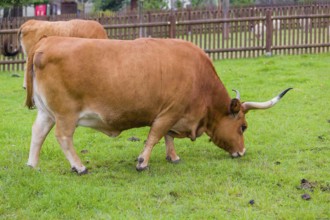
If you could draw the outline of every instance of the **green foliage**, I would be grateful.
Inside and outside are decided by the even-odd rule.
[[[125,5],[127,8],[130,4],[130,1],[128,0],[94,0],[94,7],[96,11],[100,10],[103,11],[107,10],[116,11],[122,9]],[[153,10],[166,9],[167,7],[167,2],[164,0],[146,0],[140,1],[138,0],[137,2],[139,6],[139,4],[143,4],[143,9],[146,10]]]
[[[207,6],[214,5],[218,5],[218,0],[191,0],[191,6],[194,7]]]
[[[255,0],[230,0],[230,4],[233,6],[246,5],[254,4],[255,2]]]
[[[17,6],[26,4],[30,2],[30,0],[2,0],[0,3],[0,7],[10,7],[15,5]]]
[[[201,6],[204,2],[204,0],[191,0],[191,3],[193,7]]]
[[[142,150],[144,141],[147,136],[148,128],[134,129],[124,132],[118,138],[109,138],[103,134],[86,128],[77,128],[74,137],[75,148],[79,156],[90,171],[89,175],[79,176],[70,172],[70,167],[55,138],[53,131],[48,135],[40,155],[40,163],[38,169],[31,169],[25,165],[28,157],[31,128],[37,112],[23,107],[25,92],[21,87],[23,78],[12,77],[10,72],[0,72],[0,92],[1,96],[0,117],[0,219],[327,219],[330,215],[329,205],[330,181],[330,117],[328,108],[330,96],[330,53],[314,55],[262,57],[254,59],[224,60],[214,62],[217,71],[232,96],[231,88],[239,89],[243,101],[264,101],[276,95],[287,87],[295,87],[276,106],[268,110],[252,111],[247,114],[248,128],[245,134],[246,156],[238,159],[231,159],[227,153],[214,146],[205,134],[192,143],[189,139],[175,139],[176,149],[182,160],[180,164],[170,164],[165,159],[165,145],[163,140],[155,146],[150,161],[150,170],[140,173],[135,170],[136,158]],[[306,179],[312,183],[312,187],[301,187],[301,179]],[[133,135],[142,140],[134,142],[126,140]],[[305,201],[300,197],[306,193],[311,196],[311,200]]]
[[[0,3],[0,7],[8,8],[9,7],[16,6],[20,6],[36,4],[43,3],[47,3],[50,1],[48,0],[1,0]]]
[[[125,0],[94,0],[94,7],[97,12],[99,10],[104,11],[109,10],[116,11],[122,8],[123,4],[127,3],[127,1]]]
[[[143,3],[143,7],[145,10],[149,10],[166,9],[168,7],[167,2],[164,0],[144,0]]]

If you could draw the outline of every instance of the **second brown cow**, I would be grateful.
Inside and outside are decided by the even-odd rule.
[[[107,34],[105,30],[101,24],[95,21],[91,20],[87,20],[75,19],[67,21],[47,21],[37,20],[31,19],[22,24],[18,31],[18,35],[19,44],[23,51],[25,55],[29,56],[30,51],[40,39],[44,36],[55,36],[74,37],[85,38],[104,39],[108,39]],[[3,51],[3,55],[8,56],[14,56],[18,54],[20,50],[18,47],[15,51],[10,51],[9,42],[5,40]],[[23,88],[27,87],[25,78],[26,74],[24,74]]]

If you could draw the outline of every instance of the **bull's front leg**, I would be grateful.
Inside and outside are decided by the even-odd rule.
[[[76,124],[76,120],[72,120],[74,119],[68,117],[68,118],[64,119],[64,118],[56,120],[56,128],[55,135],[63,151],[71,166],[71,170],[76,172],[79,174],[85,174],[88,172],[87,168],[83,165],[80,159],[76,153],[73,144],[73,135],[75,130]]]
[[[32,136],[31,140],[29,156],[28,160],[27,165],[33,167],[34,169],[37,165],[39,160],[39,156],[42,145],[47,135],[54,125],[54,121],[48,115],[48,114],[40,110],[39,109],[37,116],[37,117],[32,127]]]
[[[136,167],[137,171],[142,171],[148,169],[148,163],[150,158],[151,152],[155,144],[157,144],[162,137],[168,132],[173,124],[173,118],[175,117],[170,117],[169,115],[166,117],[156,119],[150,129],[150,130],[143,152],[139,155],[138,159],[138,163]],[[173,143],[173,138],[172,141]]]
[[[177,163],[180,162],[180,157],[176,154],[174,146],[174,139],[173,137],[169,135],[165,135],[166,152],[166,160],[173,163]]]
[[[151,152],[155,144],[159,143],[157,142],[161,139],[161,135],[160,138],[154,136],[149,134],[149,135],[144,148],[143,152],[139,155],[138,159],[138,163],[136,167],[137,171],[142,171],[148,169],[148,163],[150,158]]]

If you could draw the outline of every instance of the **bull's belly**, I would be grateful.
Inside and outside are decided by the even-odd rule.
[[[139,120],[138,117],[134,119],[136,120],[129,119],[123,116],[111,117],[108,113],[107,115],[103,115],[97,112],[92,112],[84,111],[79,114],[79,117],[77,122],[77,126],[89,127],[102,132],[109,136],[114,137],[118,136],[123,130],[125,130],[133,128],[145,126],[149,125],[148,123]]]
[[[109,136],[114,137],[118,136],[121,132],[120,130],[117,130],[107,124],[106,122],[100,114],[93,112],[81,112],[79,116],[79,118],[77,122],[77,126],[89,127],[102,132]]]
[[[121,132],[121,131],[133,128],[145,126],[150,126],[150,124],[145,121],[140,119],[138,116],[133,120],[121,115],[120,117],[109,118],[109,115],[103,115],[99,113],[95,112],[85,112],[80,113],[78,121],[77,126],[89,127],[102,132],[109,136],[114,137],[118,136]],[[201,135],[200,133],[196,134],[197,124],[195,123],[186,123],[187,120],[181,119],[169,130],[169,134],[174,137],[179,138],[183,138],[188,137],[192,140],[195,140],[197,134],[197,137]]]

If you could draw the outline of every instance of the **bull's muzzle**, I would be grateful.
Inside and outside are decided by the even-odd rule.
[[[239,157],[244,156],[244,155],[246,151],[245,147],[243,150],[244,151],[232,153],[231,155],[234,159],[235,158]]]

